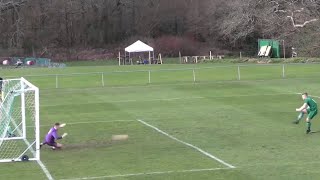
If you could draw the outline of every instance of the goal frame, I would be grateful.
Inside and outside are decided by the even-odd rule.
[[[25,146],[22,148],[26,148],[19,156],[12,158],[0,158],[0,162],[10,162],[23,161],[23,157],[27,151],[33,155],[27,160],[36,161],[40,160],[40,131],[39,110],[40,106],[39,101],[39,88],[34,85],[25,79],[26,78],[20,77],[22,78],[10,79],[3,79],[2,90],[4,90],[5,83],[11,81],[20,81],[20,89],[15,89],[15,91],[19,92],[21,109],[19,112],[21,112],[21,120],[19,125],[13,121],[9,121],[15,125],[14,131],[20,131],[21,136],[17,137],[0,137],[0,141],[20,140],[25,142]],[[34,138],[31,143],[28,140],[28,135],[32,133],[27,131],[26,112],[26,93],[29,91],[33,91],[34,95],[34,100],[33,98],[34,103],[32,109],[34,112],[32,122],[32,126],[34,126],[34,131],[31,132],[35,134],[30,137]],[[1,105],[0,108],[4,108],[2,103],[3,103],[7,95],[6,92],[1,92],[2,99],[0,102]],[[18,128],[21,124],[22,131]],[[24,89],[26,84],[28,88]],[[0,149],[2,144],[0,143]],[[13,96],[15,95],[10,95]]]

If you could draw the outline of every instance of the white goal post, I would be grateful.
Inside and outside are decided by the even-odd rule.
[[[0,80],[0,91],[1,95],[0,100],[0,162],[12,162],[17,161],[40,160],[40,141],[39,137],[40,133],[39,116],[39,89],[34,85],[22,77],[18,79],[8,79]]]

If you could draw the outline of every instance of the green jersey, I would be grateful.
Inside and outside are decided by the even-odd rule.
[[[308,107],[309,105],[310,111],[316,111],[317,109],[317,104],[311,97],[307,97],[304,101],[306,104],[307,102]]]

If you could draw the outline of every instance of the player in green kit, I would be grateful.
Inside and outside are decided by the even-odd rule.
[[[304,104],[299,108],[296,109],[297,112],[301,112],[300,113],[296,121],[293,122],[296,124],[298,124],[301,119],[302,119],[304,114],[307,114],[306,122],[307,124],[307,128],[306,132],[308,135],[311,131],[311,120],[316,116],[318,111],[317,104],[312,98],[308,96],[308,93],[303,93],[302,96],[303,101],[304,99]]]

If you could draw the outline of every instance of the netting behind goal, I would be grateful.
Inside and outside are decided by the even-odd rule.
[[[19,79],[2,80],[2,88],[0,104],[0,162],[8,162],[25,160],[26,158],[30,160],[38,160],[40,159],[39,144],[39,92],[38,88],[23,78]]]

